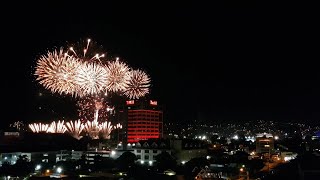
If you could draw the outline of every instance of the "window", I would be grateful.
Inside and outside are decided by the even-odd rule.
[[[149,159],[149,155],[145,155],[145,160],[148,160]]]
[[[137,153],[141,153],[141,150],[137,150]]]
[[[149,153],[149,150],[145,150],[145,153]]]
[[[137,159],[141,159],[141,155],[136,155]]]
[[[153,150],[153,153],[157,153],[157,150]]]

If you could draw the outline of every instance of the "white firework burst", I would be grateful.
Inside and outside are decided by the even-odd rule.
[[[76,82],[80,88],[82,94],[89,95],[95,95],[102,91],[104,89],[105,83],[107,80],[108,75],[106,69],[100,65],[99,64],[89,63],[85,62],[77,69]]]
[[[64,121],[60,121],[60,119],[57,123],[54,121],[51,123],[47,131],[49,133],[65,133],[67,130],[66,126],[64,125]]]
[[[62,49],[59,51],[56,50],[52,52],[48,52],[47,55],[43,55],[37,62],[37,65],[35,73],[39,82],[42,85],[47,89],[54,93],[65,94],[69,94],[77,96],[78,94],[79,87],[74,79],[78,68],[80,64],[76,57],[66,55]]]
[[[100,133],[102,134],[102,138],[105,139],[110,139],[110,135],[113,129],[114,129],[113,125],[111,125],[111,122],[106,121],[104,122],[103,122],[99,125],[100,129]]]
[[[92,138],[93,139],[98,139],[99,137],[99,133],[100,129],[98,121],[94,120],[92,121],[87,121],[84,126],[84,129],[88,136]]]
[[[125,95],[131,99],[139,99],[139,98],[144,96],[149,93],[150,82],[150,78],[149,77],[144,71],[138,70],[133,70],[131,71],[130,72],[130,78],[127,85],[126,89],[124,92]]]
[[[29,124],[29,127],[32,131],[34,133],[47,132],[47,131],[49,127],[49,126],[48,124],[36,123],[32,123],[34,124]]]
[[[84,128],[84,124],[79,120],[75,120],[77,121],[72,121],[66,122],[66,126],[67,130],[70,134],[73,137],[79,140],[80,139],[82,138],[81,133],[82,132]]]
[[[123,91],[126,89],[128,82],[130,78],[129,73],[130,69],[125,62],[120,62],[118,59],[115,61],[108,62],[107,66],[108,78],[106,82],[106,87],[107,91],[117,92],[119,91]]]

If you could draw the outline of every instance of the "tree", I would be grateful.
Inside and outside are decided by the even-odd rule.
[[[30,161],[27,155],[19,155],[19,156],[16,162],[12,167],[12,175],[14,176],[25,177],[29,174],[32,173],[35,167],[34,168],[34,163]]]
[[[210,164],[208,160],[204,157],[199,157],[201,158],[194,158],[190,160],[184,165],[185,167],[185,175],[188,177],[194,177],[199,173],[202,168],[205,168],[205,166],[209,166]]]
[[[253,174],[257,172],[264,167],[264,163],[262,159],[253,159],[249,161],[248,162],[248,168],[250,169],[250,173]]]
[[[156,166],[160,171],[164,171],[168,169],[174,169],[176,166],[176,160],[167,152],[163,152],[159,154],[155,157],[156,161]]]
[[[136,158],[135,154],[132,153],[127,151],[128,152],[124,152],[116,161],[116,166],[121,170],[127,170],[133,165],[134,165]]]

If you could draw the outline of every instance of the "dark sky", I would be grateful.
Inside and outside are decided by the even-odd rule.
[[[32,67],[39,56],[56,47],[64,46],[68,42],[75,42],[89,37],[101,45],[110,53],[124,58],[130,66],[143,68],[151,75],[152,83],[151,95],[165,107],[166,121],[190,122],[195,119],[213,122],[227,120],[241,121],[259,119],[286,121],[291,120],[318,120],[320,116],[320,100],[318,55],[316,53],[316,27],[312,13],[298,9],[280,8],[270,9],[266,7],[261,8],[252,1],[208,4],[192,3],[173,4],[169,3],[116,3],[102,4],[89,2],[85,4],[67,4],[55,2],[28,7],[23,4],[8,7],[13,14],[2,14],[2,69],[1,73],[3,84],[1,88],[3,109],[1,126],[9,122],[20,120],[31,122],[54,117],[70,116],[75,112],[67,107],[72,103],[67,97],[53,96],[43,90],[34,80]],[[45,93],[42,97],[37,96],[39,92]]]

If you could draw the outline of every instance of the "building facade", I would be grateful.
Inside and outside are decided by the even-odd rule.
[[[124,133],[121,139],[125,143],[134,143],[142,140],[163,138],[163,113],[157,101],[151,100],[130,100],[126,102],[124,109],[120,111],[120,120],[125,122],[123,128]]]
[[[264,135],[262,136],[257,136],[256,139],[256,151],[257,153],[266,154],[266,153],[269,154],[274,150],[274,139],[272,135]]]

